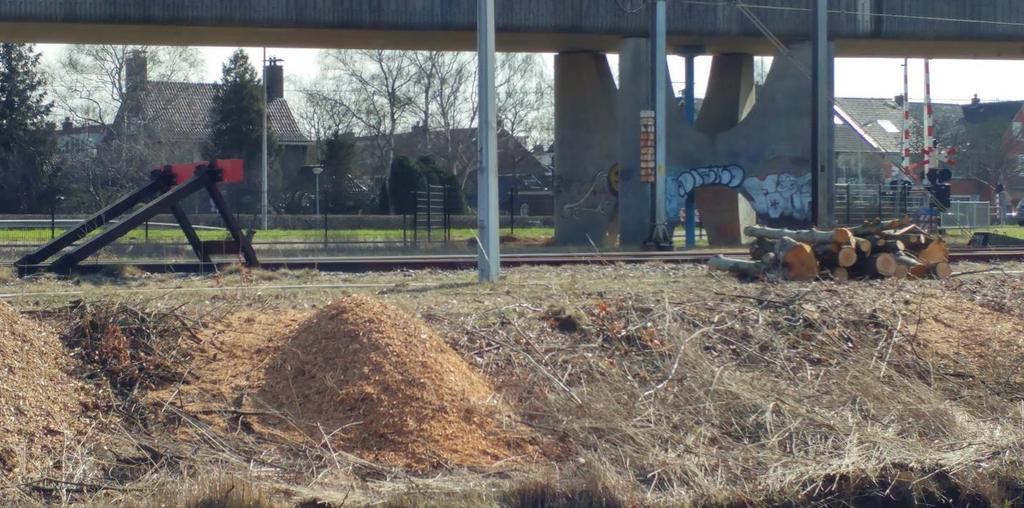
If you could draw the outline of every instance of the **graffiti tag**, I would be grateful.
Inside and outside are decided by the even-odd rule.
[[[788,218],[804,221],[811,219],[812,188],[811,190],[812,174],[797,176],[787,173],[769,175],[762,178],[748,178],[742,186],[750,198],[753,206],[759,215],[773,219]]]

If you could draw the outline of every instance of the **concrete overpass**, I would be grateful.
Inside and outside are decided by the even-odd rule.
[[[0,2],[0,40],[19,42],[257,46],[331,48],[450,49],[470,50],[475,47],[475,0],[4,0]],[[1024,2],[1013,0],[831,0],[833,36],[840,56],[1024,58]],[[572,51],[617,52],[622,38],[647,35],[647,15],[624,13],[614,0],[497,0],[500,50],[561,52]],[[670,4],[670,45],[704,45],[710,53],[770,54],[773,50],[753,24],[728,0],[671,0]],[[810,0],[744,0],[758,17],[784,41],[807,40]]]

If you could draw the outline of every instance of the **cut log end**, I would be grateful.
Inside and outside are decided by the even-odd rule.
[[[894,255],[889,253],[882,253],[871,256],[868,261],[866,269],[867,273],[872,276],[889,278],[895,275],[899,265]]]
[[[931,273],[933,276],[940,280],[945,280],[951,278],[953,275],[953,270],[949,262],[942,262],[934,264],[930,267]]]
[[[847,246],[843,246],[840,250],[837,256],[839,267],[844,268],[849,268],[854,266],[858,260],[857,250],[853,247]]]
[[[791,281],[812,281],[817,279],[820,268],[820,264],[811,246],[797,241],[787,236],[779,240],[777,254],[785,268],[784,278]]]
[[[871,241],[867,239],[863,238],[855,238],[854,242],[858,251],[865,256],[871,256],[873,249],[873,245]]]
[[[904,265],[898,265],[894,274],[892,278],[899,279],[907,279],[910,275],[910,268]]]

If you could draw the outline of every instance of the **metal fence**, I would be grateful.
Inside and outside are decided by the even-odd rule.
[[[417,209],[413,219],[413,242],[417,244],[424,240],[429,243],[436,242],[448,243],[452,240],[451,208],[449,201],[453,191],[447,186],[428,185],[425,190],[416,192]]]
[[[993,208],[990,202],[984,201],[955,201],[951,203],[951,207],[941,215],[941,225],[943,229],[956,229],[979,228],[990,227],[993,222]]]
[[[932,196],[925,190],[899,186],[879,185],[841,184],[836,187],[836,222],[842,225],[853,226],[877,218],[893,218],[907,215],[918,217],[927,213]]]
[[[990,202],[980,201],[953,201],[949,209],[939,212],[930,193],[925,189],[913,189],[900,186],[878,185],[839,184],[836,189],[836,221],[841,225],[854,226],[876,218],[896,218],[908,215],[921,224],[950,229],[982,228],[992,226],[994,210]]]

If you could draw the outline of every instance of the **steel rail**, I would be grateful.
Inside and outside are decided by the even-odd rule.
[[[401,270],[469,270],[476,267],[477,259],[475,255],[371,256],[290,258],[269,258],[260,263],[266,270],[316,270],[324,272],[349,273],[377,272]],[[697,265],[705,263],[712,257],[719,254],[741,256],[746,252],[742,250],[675,252],[542,253],[528,254],[510,254],[503,257],[502,265],[508,267],[541,266],[602,265],[656,263]],[[100,262],[81,264],[76,271],[80,273],[106,273],[130,267],[149,273],[182,273],[193,274],[212,273],[240,263],[236,260],[221,260],[210,263],[184,262],[169,260],[150,260],[146,261]],[[951,262],[993,262],[1024,261],[1024,249],[1014,248],[996,248],[974,249],[958,248],[951,251]]]

